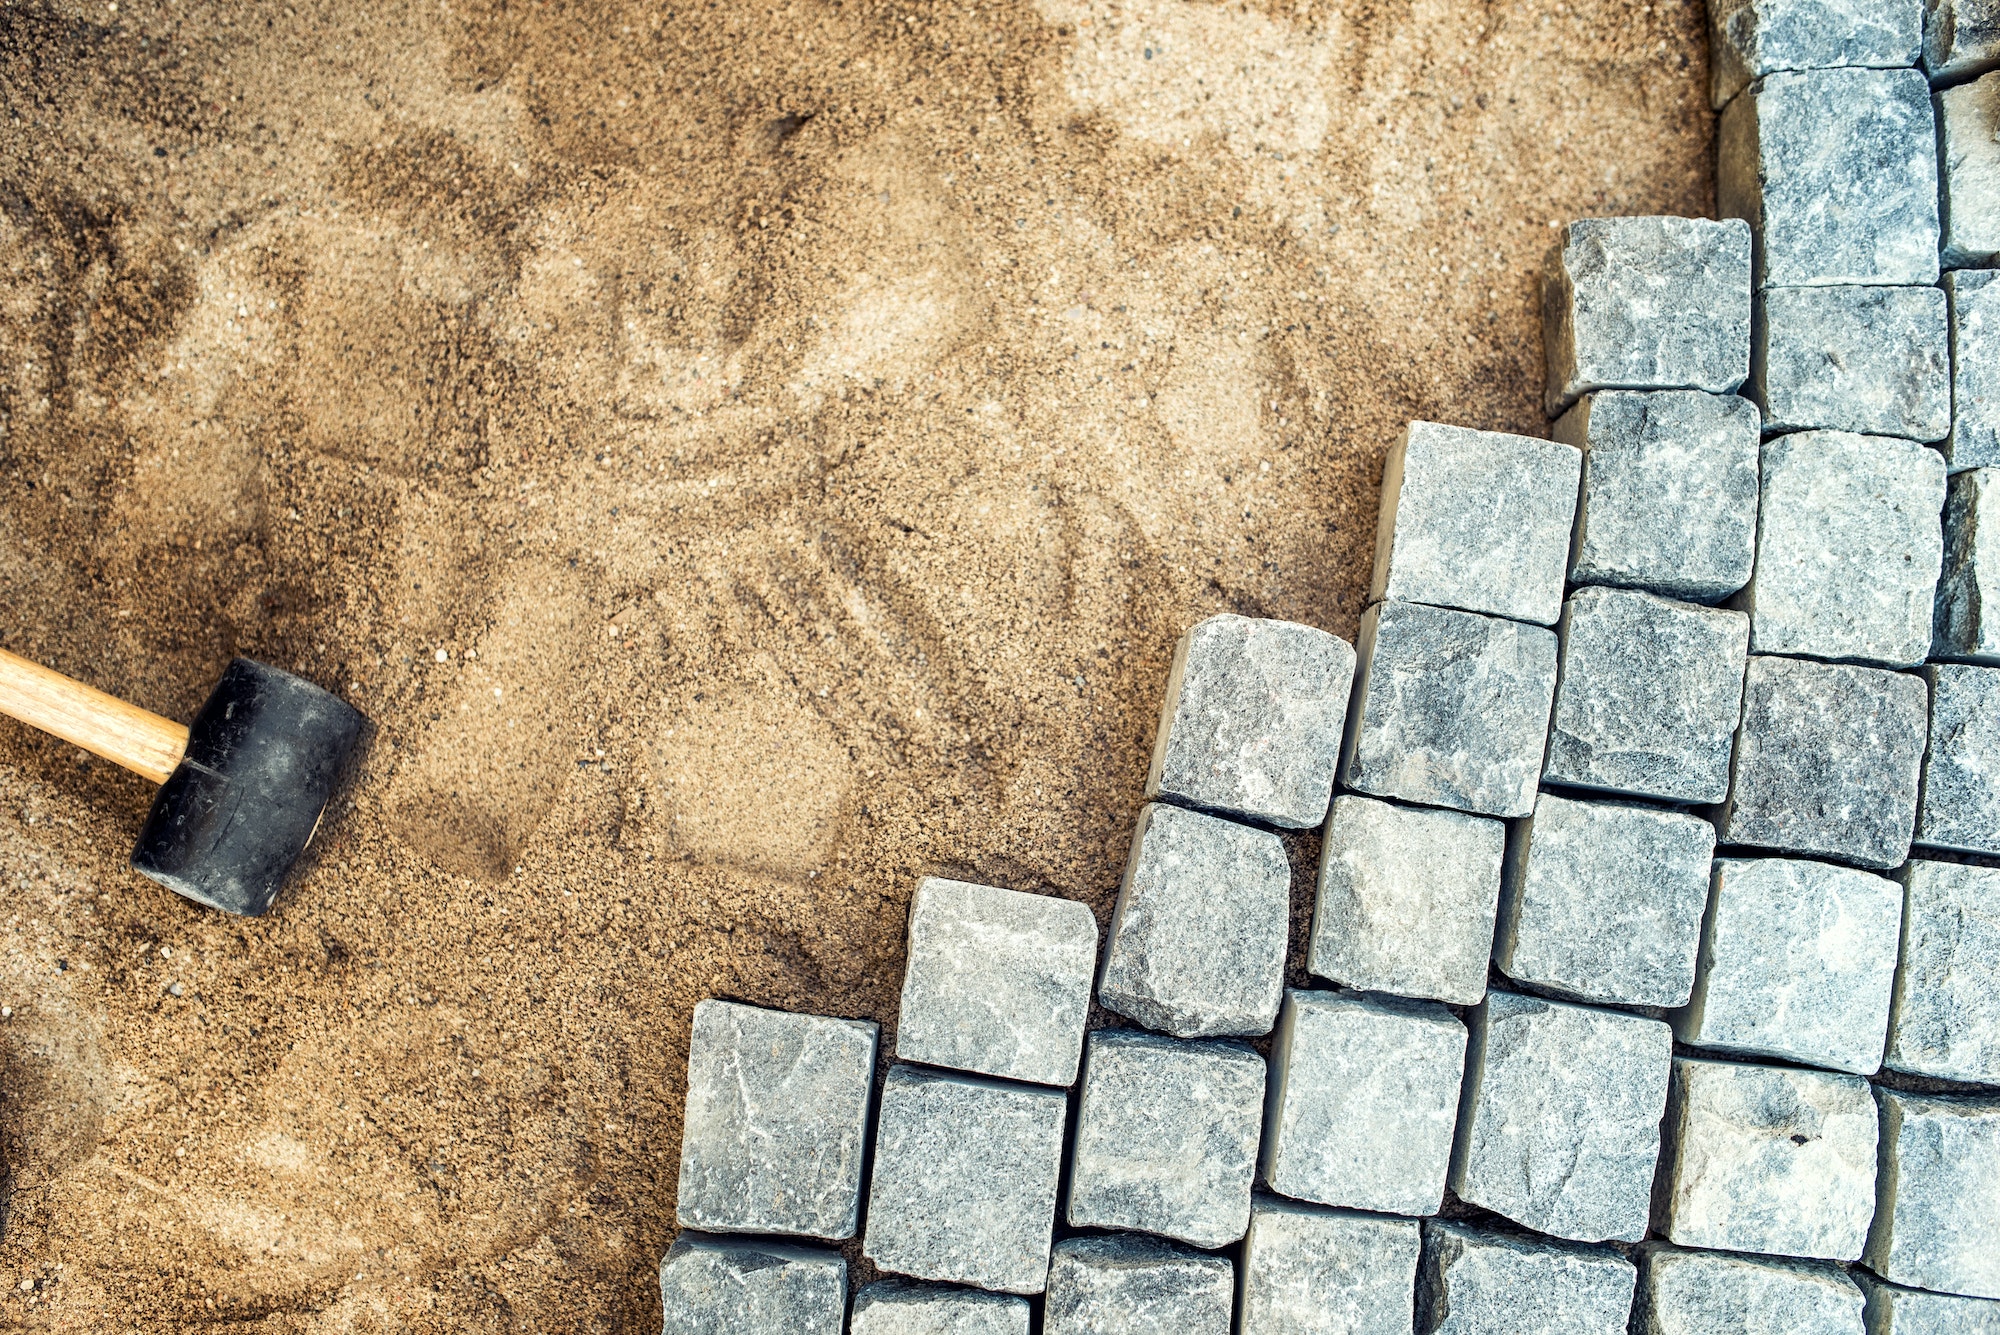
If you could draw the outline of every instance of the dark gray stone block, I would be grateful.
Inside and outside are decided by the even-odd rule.
[[[1559,613],[1582,455],[1575,447],[1553,441],[1418,421],[1411,423],[1385,458],[1370,601],[1389,599],[1445,606],[1549,625]]]
[[[847,1335],[1028,1335],[1031,1313],[1026,1299],[962,1288],[889,1280],[867,1285],[855,1297]]]
[[[1753,230],[1758,287],[1852,284],[1930,284],[1939,275],[1936,143],[1930,94],[1925,78],[1914,70],[1835,69],[1766,75],[1729,103],[1721,118],[1717,142],[1717,204],[1722,216],[1747,220]]]
[[[1063,1091],[940,1074],[895,1065],[886,1077],[880,1103],[863,1254],[886,1272],[1019,1294],[1039,1293],[1045,1287],[1068,1102]]]
[[[1585,396],[1553,425],[1553,438],[1583,449],[1583,479],[1568,577],[1578,584],[1631,587],[1697,602],[1713,602],[1743,588],[1752,572],[1757,510],[1760,415],[1749,399],[1690,391],[1633,392],[1607,391]]]
[[[1356,702],[1341,755],[1341,782],[1362,792],[1501,817],[1524,816],[1533,806],[1555,683],[1557,644],[1552,631],[1512,621],[1410,603],[1387,602],[1371,607],[1362,617]]]
[[[1231,1260],[1149,1238],[1125,1236],[1095,1236],[1071,1238],[1056,1246],[1045,1300],[1044,1335],[1230,1335],[1236,1280]]]
[[[2000,856],[2000,669],[1956,664],[1937,664],[1926,667],[1923,674],[1930,686],[1930,724],[1915,842],[1922,846]]]
[[[874,1023],[771,1011],[710,999],[697,1004],[693,1018],[677,1204],[678,1221],[683,1228],[807,1236],[838,1240],[852,1237],[857,1227],[866,1126],[879,1031]]]
[[[1945,294],[1936,287],[1829,286],[1767,289],[1759,294],[1750,390],[1762,409],[1765,430],[1774,432],[1827,429],[1932,442],[1944,440],[1951,428],[1949,332]]]
[[[660,1263],[659,1278],[663,1309],[663,1335],[841,1335],[846,1310],[846,1261],[836,1252],[682,1232]]]
[[[1866,1315],[1867,1335],[2000,1335],[2000,1301],[1932,1293],[1884,1283],[1864,1273],[1858,1277],[1867,1300]]]
[[[1651,1242],[1639,1250],[1639,1284],[1632,1325],[1634,1335],[1842,1335],[1862,1335],[1863,1301],[1859,1288],[1841,1269],[1829,1264],[1686,1250]]]
[[[1950,314],[1954,425],[1942,448],[1951,472],[2000,463],[2000,272],[1982,270],[1949,273],[1942,280]]]
[[[1552,418],[1583,394],[1606,389],[1693,389],[1725,394],[1736,389],[1748,374],[1751,264],[1751,238],[1743,222],[1668,217],[1587,218],[1567,225],[1545,262],[1543,280],[1543,327],[1548,376],[1544,408]]]
[[[1559,676],[1543,774],[1545,782],[1687,803],[1716,803],[1725,796],[1750,634],[1750,620],[1744,613],[1678,602],[1635,590],[1594,587],[1577,590],[1567,603],[1559,629]]]
[[[1732,770],[1731,792],[1719,816],[1720,843],[1827,857],[1879,869],[1895,868],[1906,858],[1914,826],[1919,775],[1927,730],[1927,691],[1921,678],[1873,668],[1753,655],[1747,666],[1743,715]]]
[[[1145,792],[1148,801],[1161,797],[1286,828],[1309,828],[1324,820],[1356,662],[1352,647],[1322,630],[1293,623],[1221,614],[1207,618],[1189,630],[1176,646]]]
[[[1923,0],[1713,0],[1709,7],[1712,105],[1719,110],[1754,80],[1768,73],[1848,67],[1897,68],[1917,64],[1923,36]]]
[[[2000,66],[2000,0],[1926,0],[1926,21],[1922,63],[1934,83],[1952,83]]]
[[[1413,1327],[1415,1277],[1421,1248],[1418,1222],[1258,1198],[1242,1254],[1240,1335],[1406,1335]]]
[[[1905,897],[1900,960],[1895,980],[1885,1066],[1890,1069],[1938,1079],[2000,1085],[2000,946],[2000,870],[1916,859],[1903,870]]]
[[[1431,1218],[1423,1223],[1423,1252],[1417,1292],[1417,1335],[1510,1335],[1528,1331],[1538,1335],[1625,1335],[1636,1282],[1636,1266],[1613,1250],[1544,1242],[1479,1230],[1464,1224]]]
[[[2000,1181],[2000,1099],[1932,1096],[1876,1089],[1881,1115],[1882,1164],[1879,1180],[1877,1210],[1864,1261],[1870,1270],[1894,1283],[1972,1297],[2000,1299]]]
[[[1168,805],[1150,804],[1141,811],[1111,927],[1099,997],[1105,1007],[1156,1030],[1187,1038],[1269,1033],[1281,1002],[1289,920],[1290,868],[1282,840],[1274,834]]]
[[[1936,587],[1932,652],[1938,658],[2000,666],[2000,612],[1989,611],[1989,605],[2000,608],[2000,514],[1990,521],[1985,512],[1990,503],[2000,512],[2000,502],[1988,500],[2000,471],[1976,469],[1951,477],[1943,513],[1941,574]]]
[[[1969,83],[1944,90],[1935,95],[1935,113],[1938,122],[1941,187],[1942,264],[1949,270],[1991,265],[2000,253],[2000,71]]]

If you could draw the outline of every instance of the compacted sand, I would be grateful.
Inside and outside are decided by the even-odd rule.
[[[1366,583],[1381,454],[1408,417],[1540,433],[1536,272],[1557,218],[1711,208],[1702,8],[1692,0],[910,3],[6,2],[0,11],[0,643],[184,718],[233,653],[259,657],[339,689],[381,725],[355,794],[273,917],[241,922],[197,909],[123,869],[149,789],[68,747],[0,723],[0,1147],[7,1173],[0,1327],[73,1331],[556,1332],[657,1330],[654,1266],[672,1234],[686,1027],[704,995],[893,1021],[906,899],[923,869],[1078,898],[1109,915],[1174,638],[1214,610],[1305,620],[1351,637]]]

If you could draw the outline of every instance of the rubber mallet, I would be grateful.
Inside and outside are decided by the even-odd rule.
[[[359,712],[332,694],[288,673],[241,657],[232,661],[191,725],[186,727],[0,649],[0,712],[43,730],[160,784],[131,858],[132,868],[186,897],[226,912],[251,916],[265,914],[292,866],[305,849],[354,752],[366,721]]]

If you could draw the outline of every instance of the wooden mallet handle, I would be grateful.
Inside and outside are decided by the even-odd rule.
[[[188,744],[190,729],[0,648],[0,712],[54,735],[158,783],[164,783],[180,762]]]

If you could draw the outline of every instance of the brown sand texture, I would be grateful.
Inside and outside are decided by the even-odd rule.
[[[894,1023],[906,900],[924,870],[1083,900],[1106,922],[1138,805],[1172,643],[1213,611],[1300,620],[1352,637],[1366,586],[1382,454],[1410,417],[1541,434],[1537,272],[1557,219],[1712,209],[1703,12],[1696,0],[1003,0],[425,0],[421,3],[6,0],[0,16],[0,644],[185,719],[235,653],[336,688],[381,728],[355,790],[270,918],[234,920],[182,901],[124,867],[151,790],[71,747],[0,720],[0,1150],[6,1173],[0,1328],[91,1332],[638,1332],[659,1329],[655,1266],[672,1236],[689,1011],[706,995]],[[1291,839],[1301,929],[1318,839]]]

